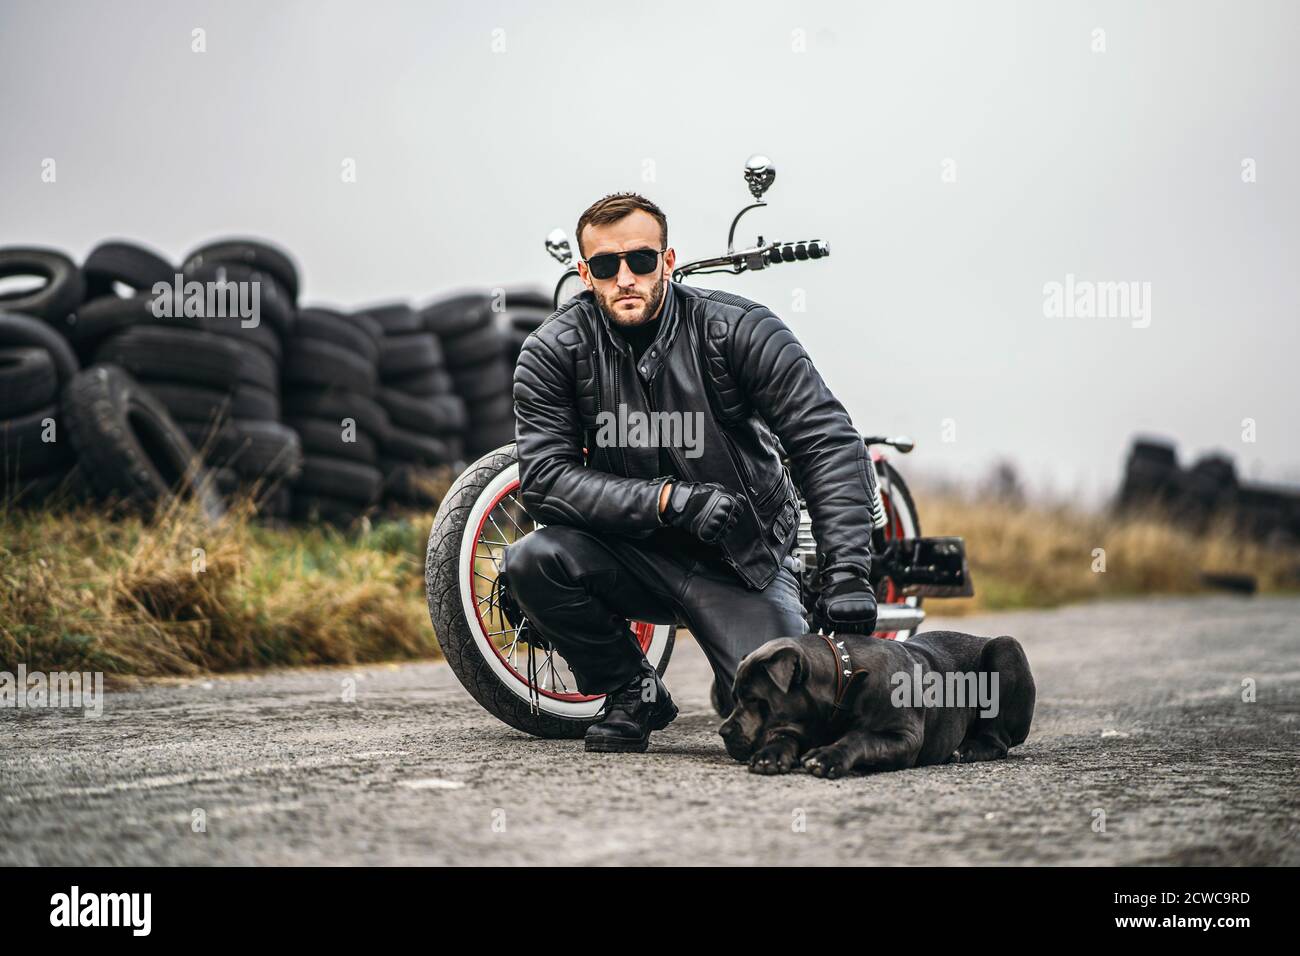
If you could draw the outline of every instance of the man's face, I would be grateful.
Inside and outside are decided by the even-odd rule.
[[[610,279],[598,279],[592,276],[586,261],[578,261],[579,275],[588,288],[592,290],[600,307],[613,323],[626,326],[638,325],[657,316],[666,288],[666,282],[675,264],[675,251],[669,248],[659,259],[655,269],[647,275],[637,275],[631,271],[626,259],[620,260],[618,273]],[[660,250],[662,240],[658,223],[650,214],[638,209],[614,223],[600,226],[587,225],[579,239],[587,260],[604,253],[618,253],[641,249]]]

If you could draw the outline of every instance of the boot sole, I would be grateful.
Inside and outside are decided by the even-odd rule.
[[[658,731],[667,727],[679,714],[679,710],[675,703],[670,703],[668,710],[655,717],[649,724],[646,736],[639,740],[629,740],[599,736],[584,738],[584,747],[587,752],[625,753],[642,753],[647,750],[649,741],[649,732]]]
[[[585,752],[612,753],[643,753],[648,749],[649,735],[644,738],[639,740],[629,740],[613,738],[595,737],[584,738]]]

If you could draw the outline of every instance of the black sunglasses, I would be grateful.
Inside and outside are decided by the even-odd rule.
[[[591,276],[601,280],[611,279],[618,274],[620,267],[620,260],[626,259],[630,271],[637,275],[647,275],[655,270],[660,254],[667,250],[658,250],[643,248],[620,253],[607,253],[594,256],[586,260]]]

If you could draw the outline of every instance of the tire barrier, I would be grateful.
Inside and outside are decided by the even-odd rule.
[[[81,371],[78,358],[64,337],[45,319],[0,311],[0,496],[15,503],[38,505],[77,482],[72,475],[77,458],[67,438],[61,407],[63,390]],[[82,497],[84,486],[77,486],[77,497]]]
[[[378,450],[386,439],[390,425],[387,414],[375,402],[382,328],[373,323],[323,306],[301,310],[293,335],[286,340],[283,376],[287,424],[301,437],[304,453],[301,472],[294,485],[290,503],[294,519],[348,525],[368,514],[381,502],[383,476],[378,467]]]
[[[1221,453],[1209,453],[1201,456],[1188,467],[1180,467],[1173,443],[1157,439],[1141,438],[1135,440],[1126,459],[1124,475],[1115,503],[1117,510],[1126,511],[1155,506],[1182,525],[1198,530],[1206,528],[1212,521],[1226,517],[1245,535],[1258,540],[1285,544],[1300,542],[1300,489],[1241,483],[1232,459]]]
[[[381,443],[380,469],[384,476],[383,491],[386,501],[396,508],[434,508],[441,497],[439,473],[463,467],[467,417],[463,399],[452,391],[453,384],[446,367],[446,356],[442,338],[424,325],[420,315],[407,304],[387,303],[368,307],[361,312],[382,328],[378,362],[380,384],[375,397],[390,423]]]
[[[199,464],[194,446],[157,398],[123,370],[110,365],[95,365],[77,374],[64,390],[63,407],[71,443],[87,478],[99,495],[152,511],[167,502],[176,490],[196,498],[209,520],[219,520],[225,508],[210,475]]]
[[[420,314],[425,328],[441,337],[451,389],[465,401],[468,423],[464,450],[468,458],[473,459],[514,439],[514,417],[510,391],[517,350],[512,353],[509,318],[516,299],[535,302],[540,293],[506,289],[490,292],[460,292],[445,296],[425,306]],[[549,314],[536,309],[537,325]]]
[[[74,500],[112,500],[122,507],[151,513],[177,493],[195,498],[214,521],[234,496],[253,495],[262,518],[350,524],[381,509],[436,508],[442,490],[467,460],[513,439],[512,369],[525,339],[551,312],[548,293],[534,288],[464,290],[440,296],[422,308],[391,300],[349,311],[322,305],[298,306],[302,274],[290,253],[260,238],[220,238],[194,248],[175,266],[161,252],[119,238],[95,245],[80,266],[57,250],[27,246],[0,249],[0,501],[35,506],[60,496]]]

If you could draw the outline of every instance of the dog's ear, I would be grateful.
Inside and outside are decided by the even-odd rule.
[[[766,660],[767,669],[769,676],[782,694],[788,693],[791,687],[803,680],[802,656],[796,647],[783,647]]]

